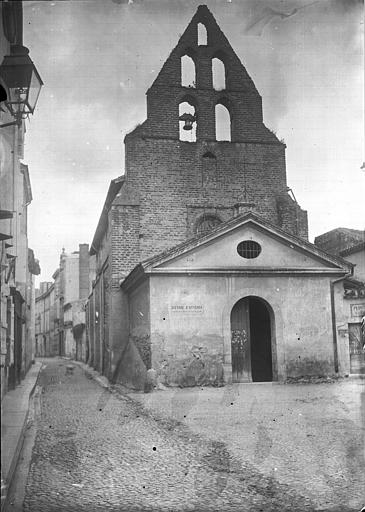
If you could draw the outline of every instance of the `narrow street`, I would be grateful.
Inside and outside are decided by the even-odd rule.
[[[184,423],[183,415],[170,415],[167,403],[164,414],[151,407],[151,399],[144,405],[117,391],[111,392],[101,387],[75,363],[73,373],[67,372],[68,360],[46,359],[38,381],[40,408],[35,407],[33,422],[35,438],[25,490],[24,512],[83,511],[160,511],[283,511],[304,510],[357,511],[362,490],[355,487],[361,484],[363,469],[363,456],[360,445],[352,450],[352,470],[360,473],[353,480],[353,504],[348,506],[341,492],[340,474],[337,480],[339,488],[336,497],[336,505],[318,506],[311,498],[311,492],[298,492],[298,486],[279,481],[274,474],[266,474],[241,453],[237,455],[231,448],[229,425],[219,441],[212,427],[204,433]],[[265,439],[255,445],[257,461],[263,460],[268,449]],[[206,421],[215,422],[215,411],[206,411]],[[163,396],[164,391],[149,395],[138,395],[142,398]],[[14,496],[10,500],[9,511],[16,510]],[[354,440],[362,430],[354,425]],[[310,463],[302,451],[303,466]],[[223,390],[212,389],[205,392],[214,394]],[[200,392],[196,390],[185,390],[188,394]],[[344,461],[344,469],[348,470],[348,461]],[[314,481],[323,475],[313,475]],[[193,401],[189,411],[197,404]],[[222,428],[219,420],[216,429]],[[275,386],[279,390],[286,386]],[[178,398],[175,406],[180,407]],[[227,408],[221,403],[222,410]]]

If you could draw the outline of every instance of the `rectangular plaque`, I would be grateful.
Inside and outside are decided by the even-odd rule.
[[[204,306],[202,305],[171,305],[169,310],[173,313],[190,314],[203,314],[204,312]]]

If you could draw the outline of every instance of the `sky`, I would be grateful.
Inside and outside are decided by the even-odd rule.
[[[79,243],[91,243],[111,180],[124,173],[124,136],[146,118],[146,93],[202,0],[82,0],[32,1],[24,1],[24,42],[44,82],[37,107],[27,126],[24,161],[29,167],[34,201],[29,207],[29,245],[39,260],[42,271],[39,281],[50,280],[59,263],[59,256],[63,247],[68,253],[78,250]],[[205,0],[208,6],[253,80],[263,99],[264,123],[286,142],[287,181],[302,209],[308,210],[310,242],[315,236],[337,227],[364,229],[365,211],[365,172],[360,169],[364,159],[363,80],[364,73],[363,2],[358,0]]]

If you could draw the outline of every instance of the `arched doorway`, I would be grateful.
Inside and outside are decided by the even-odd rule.
[[[264,382],[273,380],[272,349],[272,322],[269,308],[265,301],[259,298],[250,296],[240,299],[233,307],[231,313],[231,345],[232,367],[232,378],[233,382]]]

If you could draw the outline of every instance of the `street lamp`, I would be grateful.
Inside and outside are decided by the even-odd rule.
[[[29,49],[21,45],[12,45],[10,55],[6,55],[0,67],[0,76],[7,89],[8,96],[4,103],[10,113],[16,121],[0,125],[0,127],[10,126],[15,124],[20,125],[22,119],[27,118],[29,114],[33,114],[43,82],[35,66],[29,56]]]

